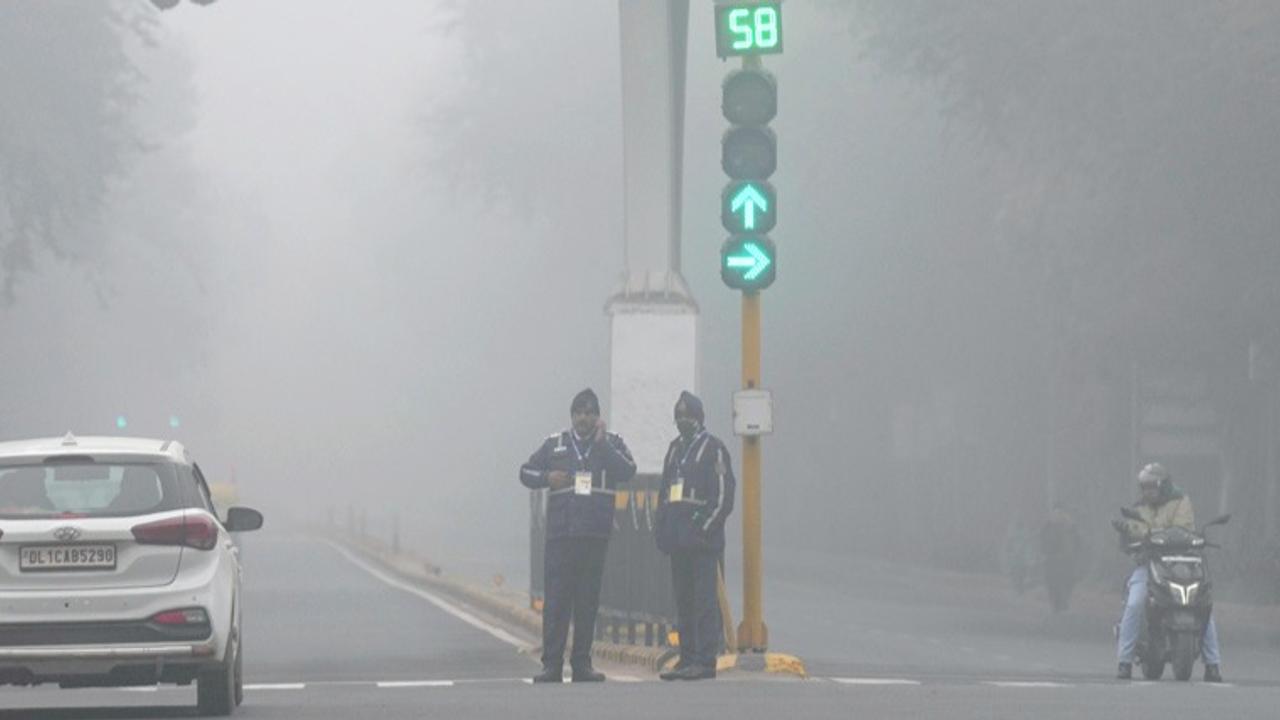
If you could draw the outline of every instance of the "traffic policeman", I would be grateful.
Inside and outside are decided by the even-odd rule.
[[[637,467],[621,437],[608,431],[601,417],[598,397],[587,388],[576,395],[571,404],[571,428],[549,436],[520,469],[520,480],[527,488],[548,490],[544,563],[544,583],[542,672],[533,678],[534,683],[561,682],[568,631],[572,619],[574,635],[570,660],[573,682],[600,682],[606,677],[592,668],[591,651],[607,548],[614,521],[616,484],[631,480]]]
[[[677,608],[680,657],[674,669],[659,676],[664,680],[696,680],[716,677],[716,659],[722,647],[724,635],[718,596],[719,569],[725,544],[724,525],[734,506],[735,481],[728,452],[723,443],[704,428],[704,411],[700,398],[683,391],[675,405],[674,418],[680,435],[671,442],[664,463],[657,517],[657,540],[659,549],[671,557],[672,578]]]

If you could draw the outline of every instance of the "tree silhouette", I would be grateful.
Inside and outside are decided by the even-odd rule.
[[[81,258],[104,238],[90,226],[114,180],[127,170],[130,158],[144,148],[130,116],[144,80],[128,53],[128,39],[146,41],[149,21],[146,10],[109,2],[91,3],[57,0],[46,2],[0,2],[0,89],[7,101],[0,103],[0,289],[6,302],[12,302],[15,281],[32,267],[39,248],[71,261]]]

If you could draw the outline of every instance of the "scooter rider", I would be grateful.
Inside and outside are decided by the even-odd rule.
[[[1195,531],[1194,515],[1190,499],[1173,485],[1169,472],[1160,463],[1151,463],[1142,468],[1138,476],[1140,496],[1134,509],[1143,520],[1114,520],[1112,526],[1129,538],[1142,538],[1152,531],[1176,527]],[[1138,564],[1127,581],[1127,598],[1118,634],[1118,679],[1131,680],[1136,645],[1144,620],[1147,595],[1148,570],[1145,564]],[[1205,682],[1223,682],[1220,670],[1220,654],[1215,620],[1210,614],[1204,633],[1202,649],[1205,666],[1204,677]]]

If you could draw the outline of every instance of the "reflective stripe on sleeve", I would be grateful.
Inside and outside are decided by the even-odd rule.
[[[703,527],[703,531],[707,531],[720,514],[725,505],[724,491],[725,493],[724,472],[717,472],[716,474],[718,481],[719,493],[717,497],[717,504],[715,509],[710,515]],[[727,458],[722,457],[722,466],[728,468]],[[726,452],[722,447],[719,452],[724,453]]]

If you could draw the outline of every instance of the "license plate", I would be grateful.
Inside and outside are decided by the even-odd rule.
[[[20,570],[24,572],[115,569],[116,565],[116,549],[114,545],[67,545],[65,546],[24,546],[20,548]]]

